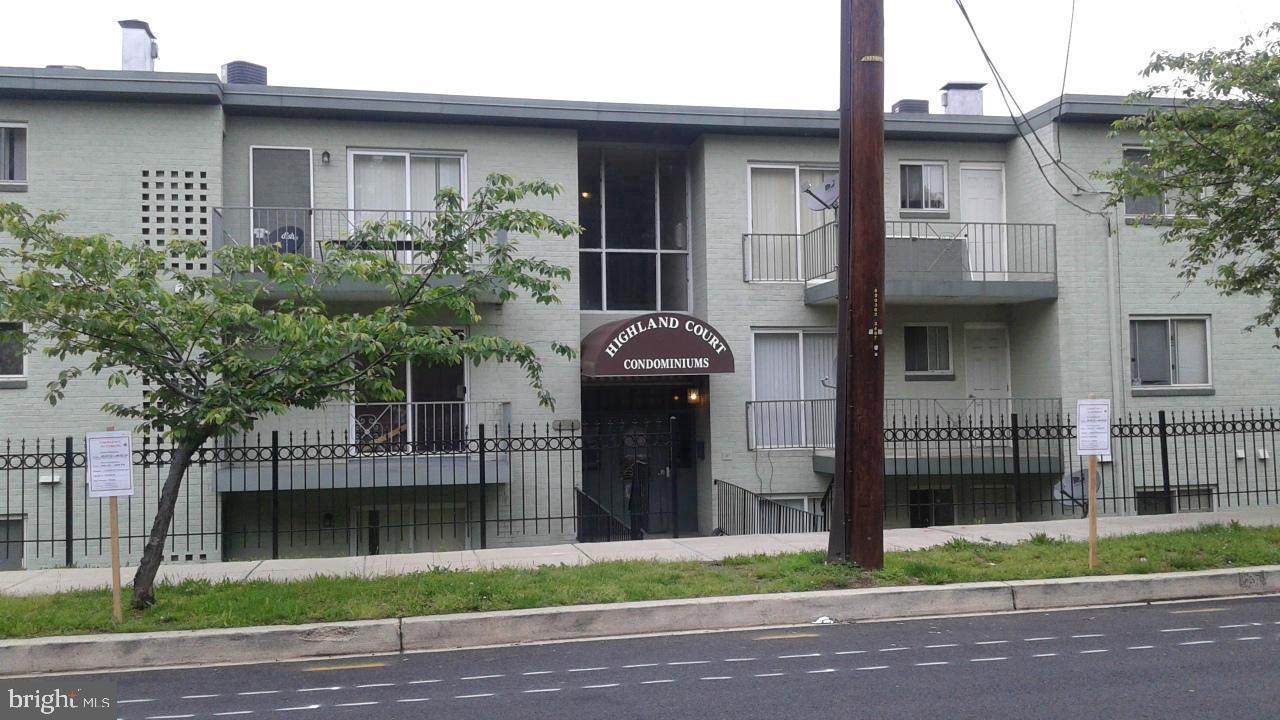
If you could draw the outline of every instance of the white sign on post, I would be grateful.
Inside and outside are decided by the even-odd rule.
[[[86,433],[86,472],[89,497],[113,497],[133,495],[133,462],[131,433],[127,431],[108,431]]]
[[[1110,437],[1111,403],[1109,399],[1077,400],[1077,443],[1079,456],[1110,456],[1111,452]]]

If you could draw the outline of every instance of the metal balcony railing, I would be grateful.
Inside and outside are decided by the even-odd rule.
[[[302,254],[322,261],[330,248],[360,249],[351,239],[358,228],[367,223],[377,221],[400,220],[428,229],[437,212],[429,211],[305,208],[241,207],[224,207],[213,209],[214,249],[228,245],[253,246],[276,245],[282,252]],[[429,263],[430,255],[415,251],[413,244],[406,239],[390,248],[379,248],[370,252],[385,252],[406,265],[414,266]]]
[[[939,221],[888,221],[886,225],[886,275],[891,278],[988,282],[1056,282],[1056,226],[1052,224],[1020,223],[974,223]],[[744,279],[748,282],[801,282],[833,278],[838,268],[838,240],[836,223],[830,223],[802,234],[747,233],[743,237]]]
[[[960,399],[921,399],[885,398],[884,424],[887,431],[896,428],[946,427],[950,425],[998,426],[1007,424],[1012,415],[1017,414],[1025,423],[1055,421],[1061,414],[1061,402],[1058,398]],[[747,415],[748,449],[833,449],[835,445],[835,398],[820,399],[747,401],[746,405]]]
[[[477,437],[480,425],[503,432],[511,425],[511,404],[505,401],[482,401],[470,402],[371,402],[350,404],[353,441],[358,444],[412,448],[419,452],[448,451],[452,448],[463,449],[466,440]]]

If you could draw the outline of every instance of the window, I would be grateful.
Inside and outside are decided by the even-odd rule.
[[[464,158],[458,155],[437,155],[421,153],[373,151],[351,151],[350,156],[350,195],[356,223],[394,219],[402,219],[420,225],[426,223],[436,208],[436,194],[445,187],[461,190],[465,187]],[[402,250],[397,253],[400,261],[412,264],[429,262],[428,258],[414,258],[412,251]]]
[[[584,230],[580,236],[580,297],[582,310],[649,310],[688,311],[689,304],[689,256],[687,163],[683,151],[641,148],[597,147],[582,147],[579,158],[579,221]]]
[[[1125,215],[1159,215],[1165,212],[1163,196],[1158,195],[1125,197]],[[1150,163],[1150,151],[1145,149],[1130,148],[1123,151],[1123,159],[1126,164],[1144,166]]]
[[[0,323],[0,378],[23,378],[26,374],[26,363],[25,359],[23,325],[19,323]]]
[[[1210,380],[1208,317],[1171,317],[1130,319],[1131,384],[1135,387],[1170,386],[1209,386]]]
[[[834,169],[793,165],[765,165],[749,167],[749,230],[747,237],[750,270],[749,281],[776,282],[801,281],[806,279],[804,264],[806,253],[804,237],[835,221],[835,210],[812,210],[809,205],[810,196],[804,190],[811,188],[819,189],[838,172]],[[814,272],[820,268],[807,268]]]
[[[26,126],[22,125],[0,124],[0,183],[25,183],[27,179]]]
[[[904,327],[905,372],[910,375],[952,374],[950,331],[949,325],[908,325]]]
[[[834,418],[836,335],[830,330],[809,331],[761,331],[754,334],[752,427],[756,447],[826,447],[834,443]]]
[[[900,208],[910,210],[947,210],[947,200],[946,164],[925,162],[900,163]]]

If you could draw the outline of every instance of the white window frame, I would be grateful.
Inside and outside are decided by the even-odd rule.
[[[24,165],[26,169],[26,177],[20,180],[7,180],[0,178],[0,186],[4,186],[7,188],[25,188],[28,184],[30,176],[30,137],[29,124],[25,122],[0,121],[0,128],[5,128],[22,129],[24,132]]]
[[[899,160],[898,165],[898,173],[897,178],[899,199],[898,204],[898,212],[923,213],[933,213],[944,214],[950,212],[949,175],[949,162],[941,160]],[[927,166],[935,166],[942,168],[943,189],[943,208],[909,208],[901,206],[902,182],[902,168],[906,166],[918,166],[922,168],[922,203],[927,195],[925,191],[923,168]]]
[[[755,169],[774,170],[792,170],[795,193],[795,214],[794,218],[797,238],[803,236],[800,232],[802,214],[805,209],[802,205],[803,189],[800,185],[800,176],[803,171],[838,172],[838,166],[824,163],[798,163],[756,162],[752,161],[747,164],[747,179],[746,220],[747,234],[755,234],[754,226],[752,188],[752,173]],[[792,284],[805,282],[804,251],[803,244],[797,240],[797,270],[800,277],[796,280],[754,280],[752,274],[750,251],[744,261],[747,265],[747,282],[754,284]]]
[[[950,323],[942,322],[908,322],[902,324],[903,336],[903,363],[904,373],[908,376],[919,377],[942,376],[955,376],[954,349],[954,336]],[[947,355],[948,368],[944,370],[934,370],[918,371],[906,370],[906,363],[907,350],[906,341],[906,329],[913,327],[920,327],[924,328],[939,327],[945,328],[947,332],[948,356]],[[926,346],[926,356],[929,350]],[[928,340],[926,332],[926,345]]]
[[[29,366],[28,354],[24,352],[21,355],[21,373],[16,375],[8,375],[0,374],[0,381],[26,380],[28,378]],[[21,326],[21,330],[24,335],[28,333],[29,327],[27,323],[21,322],[3,321],[0,325],[15,324]]]
[[[600,258],[600,309],[579,308],[581,313],[623,313],[666,312],[691,313],[693,305],[692,242],[692,169],[685,153],[685,249],[662,249],[661,229],[662,225],[659,157],[663,151],[685,150],[676,146],[637,146],[614,143],[591,144],[600,149],[600,186],[594,190],[599,196],[600,218],[599,247],[591,248],[578,247],[579,257],[583,254],[597,254]],[[616,149],[653,149],[655,154],[653,174],[655,196],[654,200],[655,248],[609,248],[607,243],[606,168],[607,152],[610,147]],[[609,309],[608,304],[608,256],[610,252],[621,254],[655,254],[655,307],[643,309]],[[685,255],[686,295],[684,309],[668,309],[662,307],[662,259],[664,255]],[[579,259],[579,273],[582,263]]]
[[[1167,389],[1210,389],[1214,387],[1212,324],[1212,316],[1207,314],[1173,314],[1155,315],[1133,314],[1129,316],[1129,332],[1126,338],[1127,348],[1131,364],[1136,348],[1132,347],[1133,323],[1137,321],[1164,321],[1166,325],[1166,335],[1170,348],[1170,372],[1171,382],[1167,385],[1133,385],[1132,368],[1130,370],[1130,389],[1137,391]],[[1176,360],[1176,350],[1173,323],[1180,320],[1185,321],[1202,321],[1205,326],[1206,371],[1207,383],[1184,383],[1172,382],[1177,373]]]

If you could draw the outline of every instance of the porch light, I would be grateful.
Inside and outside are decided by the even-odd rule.
[[[592,196],[591,192],[587,191],[582,191],[580,194],[581,198],[586,199],[590,199]]]
[[[701,398],[699,389],[690,387],[687,391],[687,402],[690,404],[695,405],[699,403]]]
[[[323,165],[330,165],[331,156],[329,151],[326,150],[321,153],[321,161]]]

